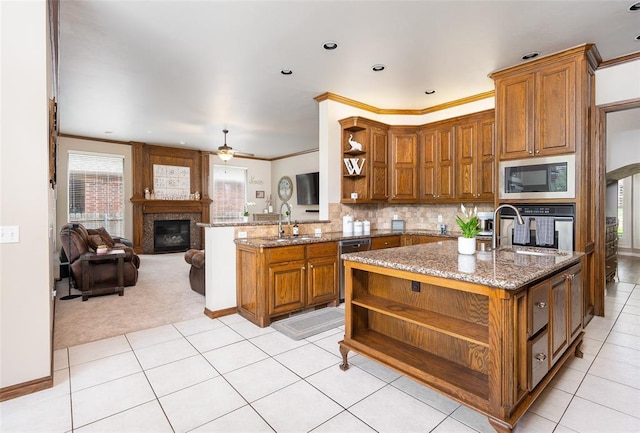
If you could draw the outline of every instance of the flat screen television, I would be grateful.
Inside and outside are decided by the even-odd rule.
[[[319,172],[311,172],[313,173],[297,174],[296,178],[297,204],[300,205],[319,205]]]

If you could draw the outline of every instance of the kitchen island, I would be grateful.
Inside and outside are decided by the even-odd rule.
[[[343,255],[346,276],[345,321],[345,338],[340,343],[343,371],[349,368],[347,353],[352,350],[383,364],[488,416],[490,424],[499,432],[509,432],[570,356],[583,356],[579,349],[583,339],[582,309],[581,253],[552,250],[510,247],[491,251],[478,251],[473,255],[458,255],[456,241],[444,241],[434,243]],[[479,247],[489,249],[481,241]]]

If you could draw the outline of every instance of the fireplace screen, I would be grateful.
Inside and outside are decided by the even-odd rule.
[[[175,252],[186,251],[190,245],[190,220],[156,220],[154,223],[154,253],[167,252]]]

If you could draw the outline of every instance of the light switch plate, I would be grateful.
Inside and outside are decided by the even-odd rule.
[[[19,226],[0,226],[0,243],[19,243]]]

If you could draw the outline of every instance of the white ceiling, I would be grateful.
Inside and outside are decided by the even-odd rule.
[[[421,109],[493,90],[493,81],[487,77],[490,72],[519,63],[521,55],[536,50],[543,56],[585,43],[595,43],[604,60],[640,51],[640,13],[627,10],[634,0],[532,1],[425,1],[306,1],[260,1],[60,0],[60,22],[59,127],[61,133],[103,139],[134,141],[215,151],[223,142],[223,129],[228,129],[227,143],[238,151],[254,153],[257,157],[270,158],[318,148],[318,104],[313,98],[328,91],[378,108]],[[326,52],[321,44],[329,39],[340,44],[336,50]],[[370,67],[381,62],[387,68],[375,74]],[[284,68],[294,71],[289,77],[279,73]],[[435,95],[425,95],[426,89],[436,89]]]

